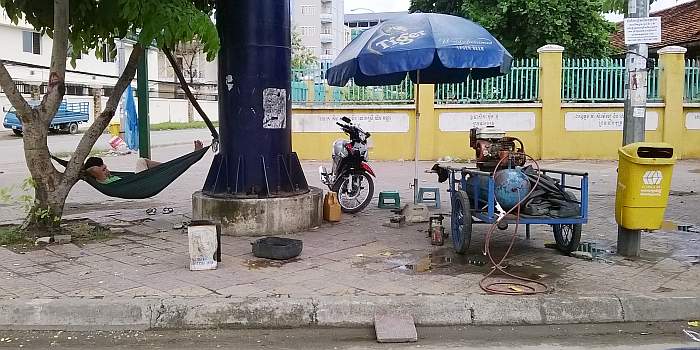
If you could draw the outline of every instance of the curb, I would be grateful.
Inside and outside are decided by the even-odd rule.
[[[376,311],[399,311],[411,314],[418,326],[493,325],[539,325],[593,323],[682,321],[700,318],[700,297],[688,296],[651,297],[645,296],[546,296],[512,297],[473,294],[465,296],[373,297],[255,298],[126,298],[104,299],[66,298],[59,299],[0,300],[0,329],[13,330],[49,330],[58,329],[82,331],[124,329],[138,330],[159,329],[246,328],[353,327],[372,327]]]

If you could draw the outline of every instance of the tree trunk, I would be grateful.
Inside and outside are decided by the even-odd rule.
[[[64,173],[57,171],[51,161],[47,140],[50,117],[43,115],[40,110],[31,110],[35,116],[23,118],[27,120],[24,128],[24,140],[25,158],[35,186],[35,198],[33,207],[28,214],[23,228],[35,228],[41,230],[50,230],[59,226],[67,196],[79,179],[82,165],[98,138],[103,132],[114,115],[120,98],[129,83],[133,80],[138,60],[143,53],[143,48],[135,46],[125,70],[115,86],[105,108],[100,115],[96,117],[92,125],[83,136]]]
[[[39,111],[34,110],[35,117],[28,118],[25,124],[23,138],[25,159],[32,178],[34,190],[34,202],[25,219],[24,228],[33,228],[43,230],[49,230],[58,227],[68,193],[75,181],[69,186],[65,183],[63,174],[57,171],[51,162],[47,143],[48,125],[45,121],[51,119],[41,115]]]
[[[188,123],[190,123],[194,122],[194,108],[191,102],[190,103],[188,99]]]

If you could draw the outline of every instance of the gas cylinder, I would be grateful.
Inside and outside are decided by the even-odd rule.
[[[525,198],[530,191],[531,187],[529,179],[522,171],[520,167],[515,167],[517,168],[500,170],[494,175],[495,187],[495,195],[496,199],[503,209],[507,211],[516,206],[519,202]]]

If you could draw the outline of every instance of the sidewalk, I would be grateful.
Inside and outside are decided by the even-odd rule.
[[[304,251],[298,259],[280,264],[252,257],[249,237],[222,237],[223,262],[216,271],[189,272],[187,233],[172,226],[190,219],[190,195],[202,182],[210,162],[203,160],[164,193],[148,201],[111,201],[80,183],[69,199],[67,218],[87,218],[125,233],[113,239],[80,247],[68,244],[19,255],[0,248],[0,309],[16,311],[0,318],[3,327],[13,320],[28,327],[45,327],[51,318],[41,314],[68,310],[77,319],[67,323],[79,326],[82,313],[106,312],[115,327],[256,326],[342,325],[367,325],[375,308],[406,308],[423,324],[487,324],[601,322],[700,317],[700,265],[692,263],[700,252],[700,234],[670,230],[643,234],[641,259],[625,259],[610,253],[595,261],[575,259],[543,246],[554,239],[550,227],[533,226],[531,240],[525,240],[523,227],[508,262],[508,271],[548,284],[552,293],[539,297],[512,297],[486,296],[478,284],[490,267],[471,264],[469,260],[484,259],[480,252],[487,226],[475,225],[471,247],[465,256],[454,255],[449,239],[444,247],[432,247],[426,235],[427,223],[395,229],[382,226],[391,212],[376,208],[376,195],[382,190],[400,190],[403,201],[410,201],[413,193],[406,188],[412,177],[412,162],[383,162],[374,164],[378,175],[375,199],[368,209],[356,216],[345,215],[339,224],[328,224],[294,236],[304,241]],[[582,241],[595,243],[597,248],[614,250],[617,232],[614,217],[615,163],[609,162],[560,161],[543,163],[548,167],[591,172],[591,223],[584,225]],[[697,193],[700,161],[682,161],[676,168],[667,218],[675,222],[700,224],[700,197]],[[501,231],[494,237],[494,252],[504,252],[513,230]],[[303,162],[310,184],[320,187],[315,172],[320,162]],[[146,216],[145,208],[171,206],[175,213]],[[116,169],[132,163],[130,158],[122,157],[107,160]],[[442,191],[442,212],[449,213],[449,195]],[[155,153],[165,159],[174,149],[164,148]],[[436,183],[434,175],[424,174],[425,184]],[[17,220],[4,210],[0,221]],[[19,309],[34,316],[18,317]],[[99,327],[103,316],[92,317]]]

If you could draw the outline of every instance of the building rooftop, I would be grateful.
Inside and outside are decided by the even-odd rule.
[[[650,50],[655,51],[663,47],[672,45],[685,47],[689,49],[689,54],[694,53],[697,55],[700,51],[700,1],[691,1],[666,9],[651,13],[650,16],[657,17],[661,17],[662,27],[662,42],[649,45]],[[624,51],[625,46],[624,41],[624,35],[623,22],[617,23],[617,28],[611,39],[612,44],[616,51]]]

